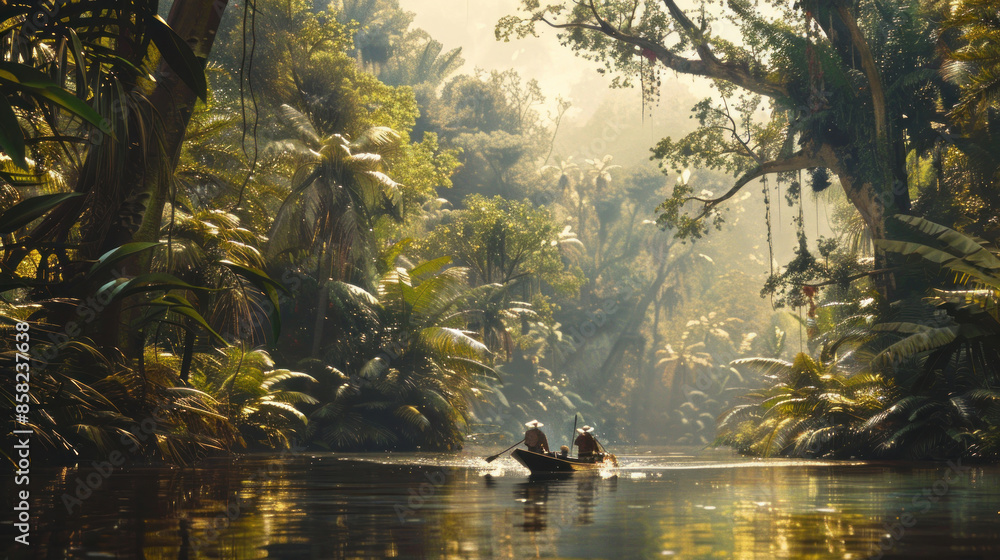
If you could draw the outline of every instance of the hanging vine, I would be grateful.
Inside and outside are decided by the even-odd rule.
[[[642,60],[639,61],[639,66],[640,86],[642,102],[642,119],[644,120],[648,109],[651,117],[653,107],[658,105],[661,93],[660,90],[661,80],[656,62],[657,61],[655,53],[651,50],[647,48],[643,48],[639,51]]]
[[[765,212],[765,217],[767,229],[767,239],[769,254],[768,265],[769,263],[769,276],[774,278],[774,255],[772,229],[771,214],[771,207],[769,189],[766,175],[761,178],[762,190],[764,196]],[[772,298],[772,306],[773,304],[773,296]]]

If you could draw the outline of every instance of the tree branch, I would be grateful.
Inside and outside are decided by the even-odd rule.
[[[835,9],[849,31],[852,45],[858,50],[861,56],[861,62],[868,81],[872,97],[875,122],[876,134],[880,143],[886,142],[887,128],[886,101],[879,70],[866,40],[858,26],[855,17],[848,11],[847,6],[840,2],[835,2]]]
[[[817,156],[811,152],[807,153],[801,150],[787,158],[764,162],[740,177],[730,190],[718,198],[708,199],[697,197],[689,197],[684,200],[702,202],[705,206],[700,214],[694,220],[700,220],[718,205],[736,195],[749,182],[768,174],[824,166],[824,162]]]
[[[725,115],[732,125],[731,131],[733,138],[737,140],[742,146],[746,150],[747,154],[751,157],[760,165],[764,163],[763,159],[751,149],[747,142],[744,141],[739,135],[737,129],[737,124],[733,118],[730,111],[725,97],[722,98],[726,110],[723,114]],[[723,127],[718,127],[727,130],[731,130]],[[749,130],[748,132],[748,140],[750,139]]]
[[[698,54],[707,69],[705,76],[726,80],[755,93],[761,94],[769,97],[788,96],[787,90],[783,85],[762,81],[749,75],[746,69],[733,64],[720,61],[713,52],[703,30],[687,17],[683,10],[672,0],[662,0],[672,18],[677,22],[692,41]]]
[[[681,73],[728,81],[749,91],[769,97],[788,97],[787,89],[782,85],[760,80],[750,76],[746,69],[719,61],[708,47],[707,43],[697,47],[700,60],[690,59],[678,56],[662,45],[648,39],[623,32],[599,16],[593,9],[598,25],[586,23],[555,23],[541,16],[538,20],[555,29],[584,29],[598,32],[627,44],[637,47],[636,55],[641,55],[644,50],[652,52],[656,59],[669,68]],[[680,13],[700,38],[703,33],[681,13]],[[699,44],[700,39],[694,42]]]
[[[852,282],[859,279],[872,276],[886,274],[902,270],[902,267],[889,267],[858,273],[842,279],[833,279],[815,283],[807,283],[802,285],[816,288],[845,282]]]
[[[692,40],[700,57],[707,62],[721,63],[710,49],[708,43],[705,38],[703,30],[694,24],[679,7],[673,0],[663,0],[663,1],[674,20],[680,25]]]

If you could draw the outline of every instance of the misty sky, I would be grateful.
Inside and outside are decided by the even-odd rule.
[[[574,106],[567,115],[566,130],[583,125],[606,99],[612,99],[614,104],[640,107],[641,101],[638,89],[625,90],[609,88],[610,78],[597,73],[598,64],[575,56],[570,48],[560,45],[555,30],[539,27],[539,36],[504,43],[495,40],[494,29],[497,21],[505,15],[516,13],[520,0],[398,0],[402,8],[415,14],[414,25],[427,31],[448,49],[461,46],[466,65],[459,72],[471,73],[477,68],[496,70],[516,69],[524,79],[537,79],[547,99],[546,109],[554,108],[554,99],[558,94],[570,100]],[[621,123],[642,130],[637,134],[643,141],[629,146],[636,161],[646,159],[650,147],[663,136],[682,136],[695,121],[688,121],[691,107],[696,101],[714,93],[706,79],[675,75],[671,70],[662,73],[663,86],[661,102],[645,120],[639,110],[631,111],[630,123]],[[780,259],[790,257],[794,242],[790,221],[794,214],[788,210],[774,220],[776,252]],[[825,205],[809,195],[806,199],[806,215],[817,217],[810,221],[810,232],[819,224],[819,234],[830,235]],[[724,22],[716,22],[715,31],[732,40],[738,40],[738,33]],[[563,146],[574,143],[572,132],[565,132],[559,143]],[[628,160],[619,148],[616,161],[625,164]],[[746,191],[756,195],[759,189],[755,187]],[[764,211],[754,206],[754,213]]]
[[[460,46],[467,65],[460,71],[470,73],[476,68],[503,70],[514,67],[526,79],[537,79],[546,95],[551,100],[560,95],[571,100],[576,109],[569,115],[577,117],[589,115],[606,95],[613,95],[637,102],[638,91],[607,90],[610,79],[595,72],[598,64],[576,57],[570,49],[559,44],[555,30],[539,28],[539,38],[531,37],[506,43],[496,41],[494,34],[495,24],[502,16],[515,13],[520,0],[398,0],[402,8],[415,14],[414,25],[427,31],[448,49]],[[686,88],[695,81],[689,77],[674,78],[673,73],[664,73],[664,88]],[[707,87],[696,87],[699,96],[707,95]]]

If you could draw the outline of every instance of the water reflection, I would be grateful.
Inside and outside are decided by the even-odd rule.
[[[348,460],[328,455],[278,459],[253,457],[184,469],[140,468],[114,473],[77,505],[68,500],[93,469],[63,469],[38,473],[32,506],[39,523],[32,531],[33,549],[26,557],[41,558],[442,558],[523,558],[553,556],[589,558],[869,558],[996,558],[1000,553],[1000,470],[996,467],[975,467],[949,477],[947,468],[937,465],[902,466],[793,464],[785,462],[680,462],[668,457],[633,457],[616,476],[580,474],[556,478],[532,478],[512,463],[483,465],[481,460],[442,456],[453,466],[441,467],[433,456],[353,457]],[[11,541],[12,525],[1,525],[6,543]]]
[[[515,484],[513,491],[514,501],[522,504],[522,512],[523,522],[517,525],[525,532],[542,532],[549,528],[549,512],[554,512],[556,525],[560,528],[568,524],[574,526],[586,526],[594,523],[594,512],[599,489],[613,491],[617,480],[617,475],[606,479],[591,473],[569,474],[571,473],[544,476],[532,475],[524,482]],[[572,500],[574,507],[568,506]]]
[[[528,480],[530,481],[515,485],[514,494],[516,501],[524,503],[523,523],[519,525],[526,532],[537,532],[544,531],[547,527],[546,517],[547,513],[546,509],[549,496],[549,480]]]

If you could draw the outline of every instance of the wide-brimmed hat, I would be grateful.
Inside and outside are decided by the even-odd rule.
[[[545,425],[535,420],[533,420],[528,422],[524,425],[527,427],[532,427],[539,428],[537,427],[542,427]]]
[[[581,434],[586,433],[592,432],[593,431],[593,427],[585,425],[581,428],[577,429],[577,432]]]

